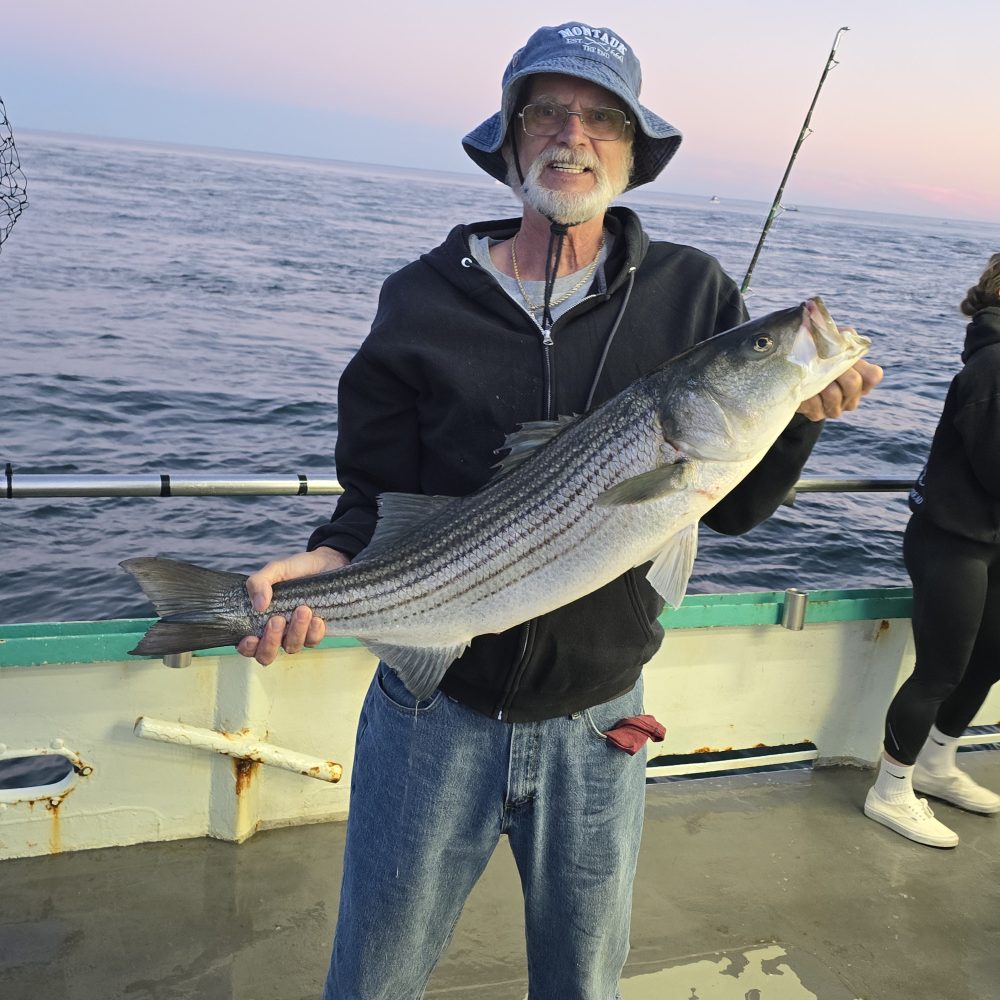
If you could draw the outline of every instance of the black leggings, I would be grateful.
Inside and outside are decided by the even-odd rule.
[[[945,736],[960,736],[983,704],[993,683],[1000,678],[1000,545],[977,542],[944,531],[919,514],[911,517],[904,536],[903,555],[913,588],[912,623],[916,654],[914,672],[902,685],[887,711],[884,747],[889,755],[903,764],[913,764],[934,723]]]

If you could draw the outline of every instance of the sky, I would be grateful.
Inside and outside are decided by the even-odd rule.
[[[498,109],[502,69],[537,26],[575,20],[612,29],[637,53],[643,68],[642,103],[681,129],[685,141],[653,190],[770,202],[778,187],[837,33],[844,25],[835,67],[828,76],[784,194],[785,203],[1000,222],[1000,130],[997,119],[996,43],[1000,35],[1000,3],[995,0],[869,0],[819,3],[806,0],[631,0],[627,4],[509,0],[499,5],[452,0],[344,2],[333,0],[171,0],[170,4],[139,0],[0,0],[0,94],[14,130],[42,130],[466,172],[477,171],[460,146],[462,136]]]

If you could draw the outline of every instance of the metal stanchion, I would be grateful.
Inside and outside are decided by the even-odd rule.
[[[787,588],[785,592],[785,597],[782,609],[781,625],[785,628],[792,630],[802,630],[805,623],[805,617],[808,600],[808,594],[804,591],[794,588]]]

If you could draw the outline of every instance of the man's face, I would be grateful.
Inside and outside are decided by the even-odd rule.
[[[515,118],[510,127],[518,130],[516,140],[524,181],[522,186],[511,163],[508,182],[526,204],[548,217],[569,224],[578,223],[603,214],[613,199],[627,187],[632,161],[631,130],[617,140],[594,139],[586,134],[580,116],[569,114],[558,133],[546,137],[525,134],[520,118]],[[531,78],[527,97],[522,104],[552,104],[574,112],[597,108],[613,108],[628,113],[626,106],[606,89],[574,77],[552,74],[542,74]]]

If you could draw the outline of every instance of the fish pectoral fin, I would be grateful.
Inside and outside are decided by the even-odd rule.
[[[652,470],[630,478],[603,492],[595,499],[598,506],[616,506],[642,503],[662,498],[686,488],[688,476],[685,463],[681,461],[674,464],[660,466]]]
[[[506,475],[545,445],[568,426],[577,420],[578,416],[560,416],[557,420],[525,422],[517,430],[506,437],[503,445],[497,452],[508,452],[494,468],[493,481]]]
[[[397,542],[410,538],[422,525],[449,505],[460,502],[461,498],[389,492],[378,495],[377,501],[379,517],[372,537],[368,545],[352,562],[365,561]]]
[[[693,523],[672,536],[657,556],[647,574],[647,579],[657,592],[675,609],[679,606],[686,592],[687,585],[691,575],[697,551],[698,535],[697,525]]]
[[[398,646],[387,643],[361,639],[364,645],[394,670],[414,697],[420,700],[430,697],[437,688],[451,663],[461,655],[469,645],[468,640],[451,646],[429,647]]]

